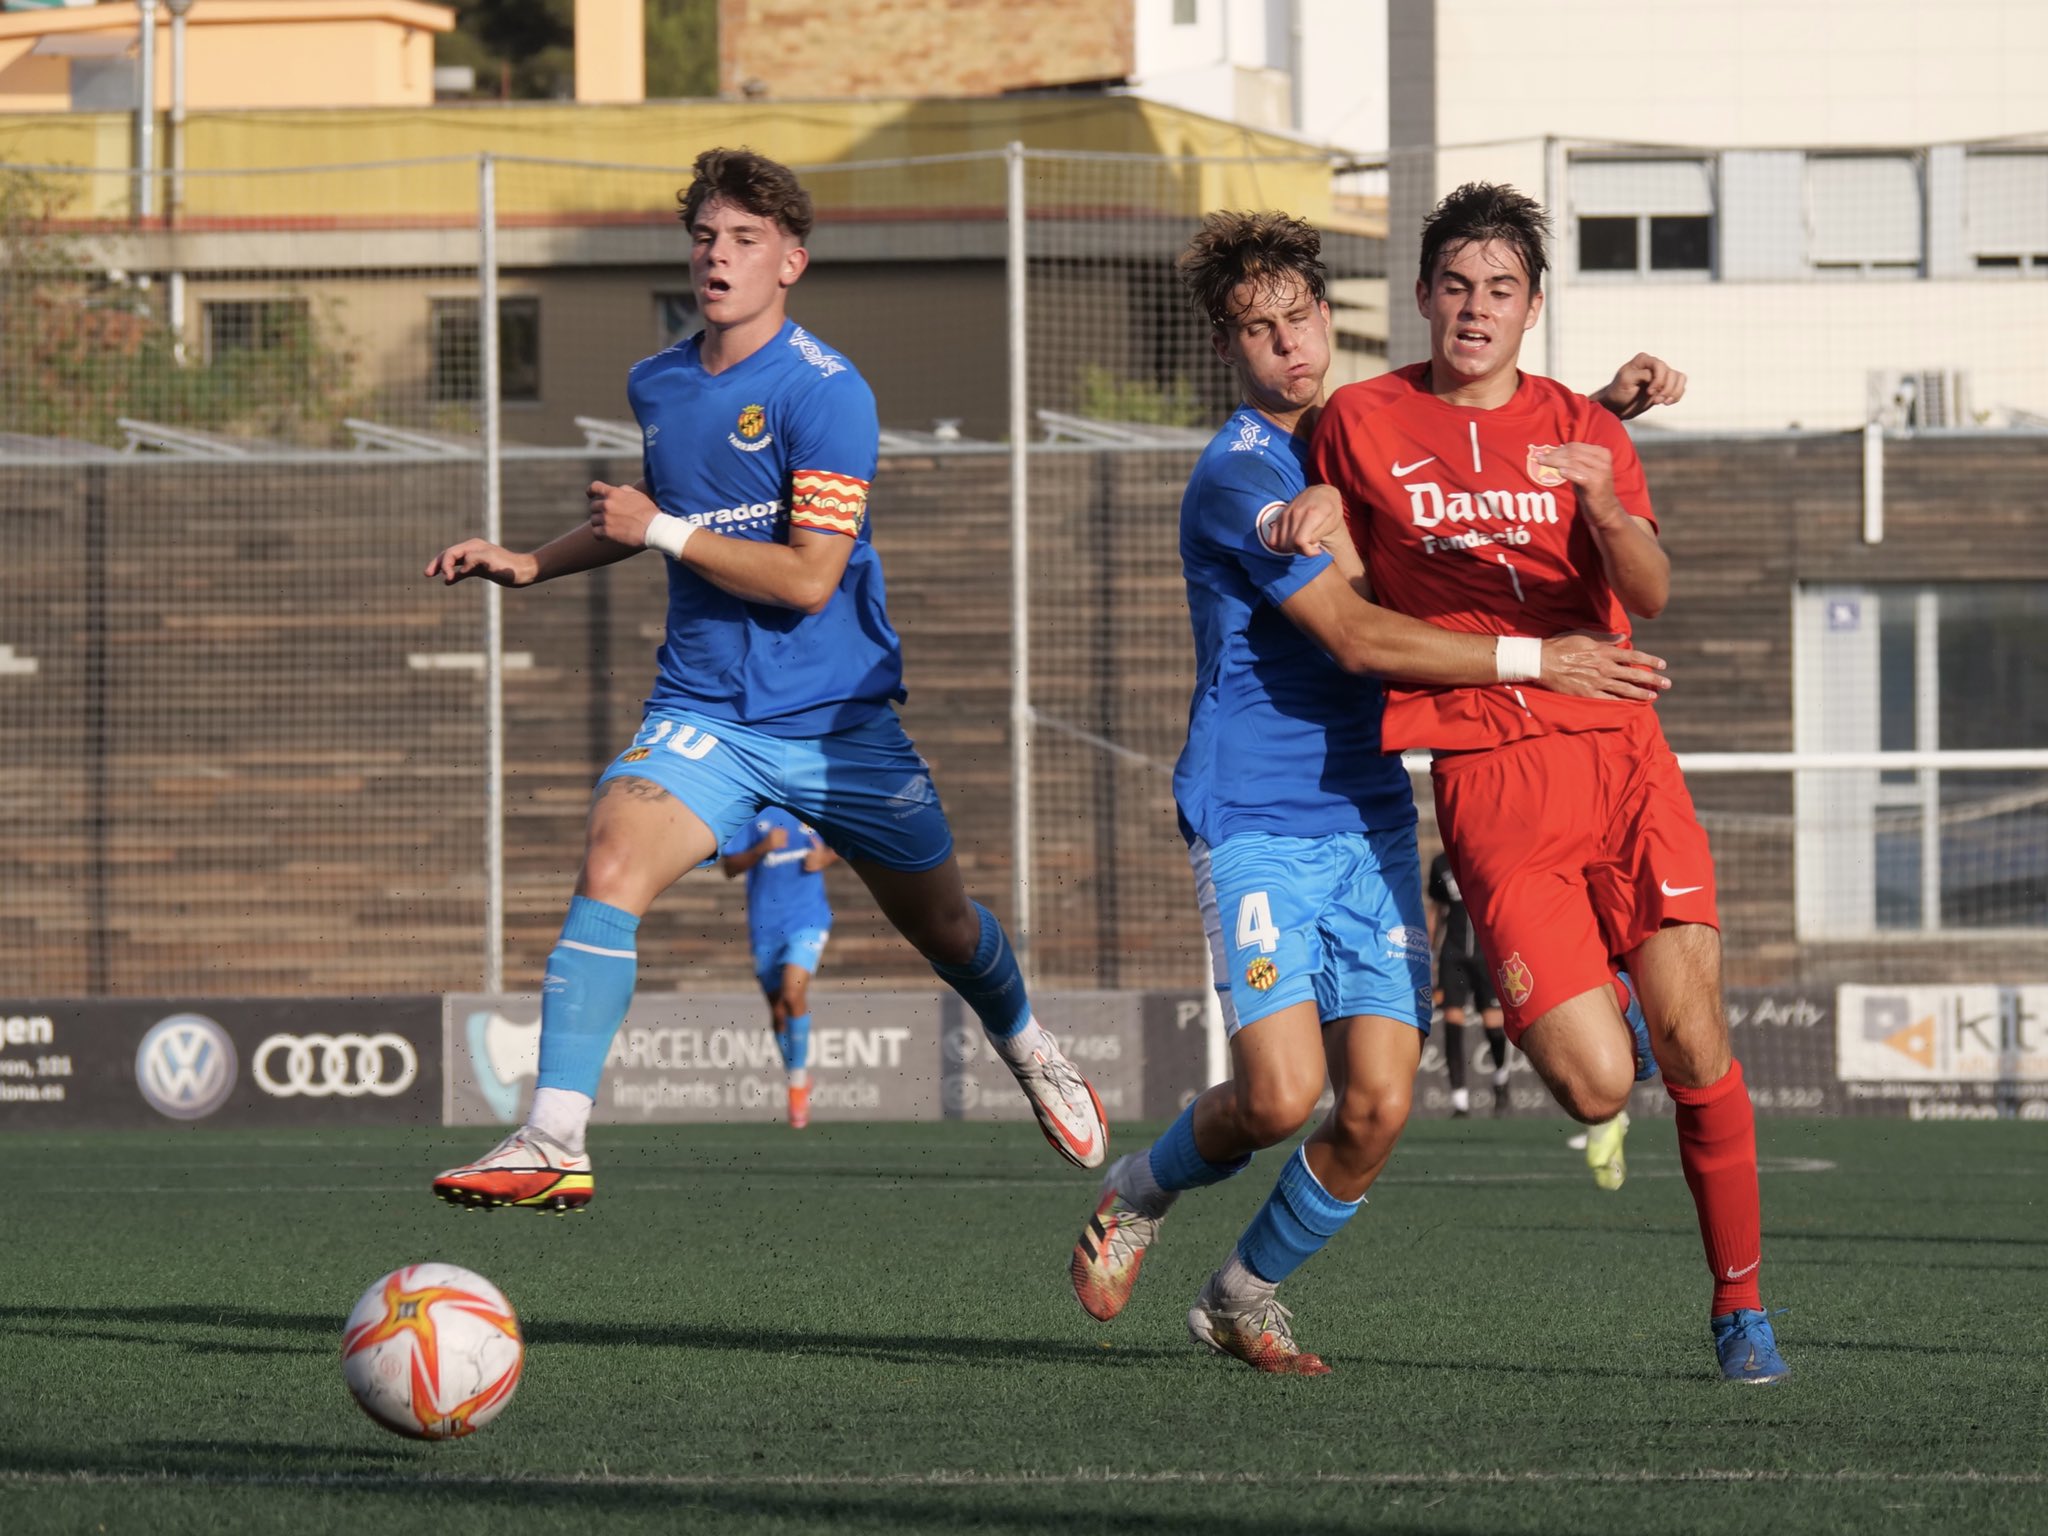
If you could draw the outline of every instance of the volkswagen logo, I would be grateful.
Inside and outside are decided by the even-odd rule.
[[[198,1014],[180,1014],[160,1020],[144,1036],[138,1048],[135,1068],[138,1087],[147,1102],[164,1116],[180,1120],[196,1120],[212,1114],[226,1102],[235,1088],[239,1069],[234,1045],[225,1030],[213,1020]]]
[[[252,1073],[263,1092],[274,1097],[393,1097],[410,1088],[417,1078],[418,1060],[412,1045],[400,1034],[384,1032],[376,1034],[272,1034],[259,1044],[252,1056]]]

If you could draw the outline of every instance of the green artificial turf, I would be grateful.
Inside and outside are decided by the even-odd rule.
[[[1068,1248],[1094,1202],[1095,1178],[1061,1165],[1028,1126],[927,1125],[600,1130],[597,1202],[575,1217],[452,1211],[427,1197],[426,1177],[490,1140],[473,1133],[131,1133],[0,1141],[12,1178],[0,1232],[0,1531],[560,1532],[602,1530],[1136,1532],[1745,1532],[2048,1529],[2048,1143],[2039,1125],[1764,1121],[1765,1288],[1795,1380],[1761,1389],[1719,1383],[1707,1338],[1704,1265],[1668,1122],[1637,1125],[1623,1191],[1600,1193],[1549,1121],[1417,1123],[1358,1221],[1286,1287],[1300,1339],[1335,1367],[1325,1379],[1265,1378],[1188,1344],[1184,1309],[1265,1194],[1280,1155],[1176,1208],[1124,1317],[1104,1327],[1079,1311],[1066,1282]],[[432,1258],[475,1268],[513,1299],[529,1338],[525,1378],[504,1416],[468,1441],[422,1446],[387,1435],[355,1411],[339,1380],[338,1330],[360,1291],[398,1264]]]

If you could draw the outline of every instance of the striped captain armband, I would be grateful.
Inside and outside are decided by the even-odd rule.
[[[828,471],[804,469],[795,472],[792,481],[791,526],[857,537],[863,526],[869,482],[850,476]]]

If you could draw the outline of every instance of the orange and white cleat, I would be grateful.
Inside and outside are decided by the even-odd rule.
[[[1123,1311],[1138,1277],[1147,1248],[1154,1241],[1164,1216],[1146,1216],[1126,1201],[1117,1190],[1117,1177],[1133,1157],[1149,1155],[1143,1152],[1126,1155],[1110,1168],[1099,1203],[1073,1248],[1070,1272],[1074,1293],[1085,1311],[1098,1320],[1108,1322]]]
[[[808,1126],[810,1119],[810,1084],[791,1084],[788,1089],[788,1124],[793,1129],[802,1129]]]
[[[1270,1293],[1251,1298],[1228,1298],[1221,1294],[1214,1274],[1204,1286],[1187,1318],[1191,1337],[1215,1353],[1230,1355],[1264,1373],[1306,1375],[1329,1374],[1331,1369],[1318,1355],[1298,1349],[1292,1335],[1291,1312]]]
[[[521,1127],[478,1161],[444,1171],[432,1181],[435,1195],[455,1206],[489,1210],[502,1205],[557,1212],[577,1210],[591,1201],[595,1188],[590,1156],[573,1153],[555,1139],[530,1127]]]
[[[1097,1168],[1105,1161],[1109,1133],[1103,1108],[1095,1091],[1041,1027],[1044,1048],[1033,1052],[1028,1062],[1008,1061],[1009,1067],[1024,1090],[1047,1142],[1066,1160],[1081,1168]]]

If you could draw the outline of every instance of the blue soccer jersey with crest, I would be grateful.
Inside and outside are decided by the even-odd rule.
[[[787,809],[770,805],[739,829],[722,851],[727,856],[744,853],[780,827],[788,836],[783,848],[770,850],[745,873],[750,945],[758,951],[770,941],[807,930],[831,928],[832,919],[823,872],[806,871],[803,861],[820,840],[812,829]]]
[[[1288,502],[1306,486],[1307,444],[1284,434],[1250,407],[1241,407],[1215,436],[1198,462],[1181,502],[1180,545],[1198,662],[1186,743],[1175,769],[1174,787],[1184,835],[1215,847],[1242,831],[1302,838],[1413,825],[1415,812],[1410,784],[1398,758],[1381,754],[1379,729],[1383,693],[1377,679],[1349,675],[1281,611],[1281,605],[1332,564],[1329,556],[1274,553],[1261,541],[1260,513]]]
[[[836,595],[817,615],[744,600],[725,592],[678,561],[668,561],[669,607],[651,709],[682,708],[782,737],[817,737],[868,719],[903,697],[899,640],[887,617],[882,569],[870,539],[865,504],[877,464],[878,422],[872,391],[849,362],[789,321],[773,340],[741,362],[714,376],[703,365],[695,336],[635,365],[629,376],[628,397],[643,434],[645,471],[651,496],[663,512],[731,538],[785,542],[796,527],[851,537],[856,542]]]

